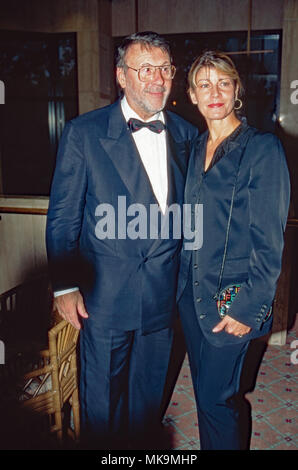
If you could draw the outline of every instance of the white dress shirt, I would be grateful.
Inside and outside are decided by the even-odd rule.
[[[164,130],[159,134],[151,131],[147,128],[142,128],[139,130],[132,133],[132,135],[139,153],[142,163],[146,171],[155,196],[162,212],[165,213],[167,204],[168,188],[167,159],[166,134]],[[139,115],[135,113],[128,103],[125,96],[121,99],[121,110],[127,123],[130,118],[134,118],[142,120]],[[54,292],[55,297],[77,290],[78,290],[78,287],[71,288]],[[161,111],[150,118],[148,121],[159,120],[165,123],[163,112]]]
[[[160,134],[153,132],[147,128],[142,128],[132,134],[144,167],[146,171],[154,193],[156,198],[163,213],[166,211],[168,188],[167,161],[166,132],[162,131]],[[122,98],[121,103],[122,111],[127,122],[131,118],[141,119],[132,109],[129,105],[125,97]],[[163,112],[158,112],[147,121],[160,120],[164,123],[164,117]]]

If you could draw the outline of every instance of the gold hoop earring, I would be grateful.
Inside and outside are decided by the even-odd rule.
[[[242,99],[236,98],[235,102],[234,103],[234,110],[238,110],[242,108],[243,104],[244,103],[240,100]],[[239,106],[237,107],[235,107],[235,103],[238,101],[239,102]]]

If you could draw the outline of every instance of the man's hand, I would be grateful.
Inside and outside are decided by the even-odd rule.
[[[244,324],[239,322],[231,317],[227,315],[211,330],[215,333],[225,330],[226,332],[235,336],[241,337],[245,335],[251,331],[250,327]]]
[[[81,294],[78,290],[72,292],[55,297],[54,305],[57,309],[61,317],[73,325],[76,329],[80,329],[81,325],[79,317],[88,318],[88,314],[85,308],[84,302]]]

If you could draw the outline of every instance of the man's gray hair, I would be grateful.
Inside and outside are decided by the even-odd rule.
[[[168,53],[168,54],[172,63],[172,58],[169,44],[163,37],[158,34],[154,32],[148,31],[140,32],[134,33],[126,37],[120,45],[117,50],[116,59],[116,66],[121,68],[125,67],[125,58],[128,48],[133,44],[141,44],[146,48],[157,47]]]

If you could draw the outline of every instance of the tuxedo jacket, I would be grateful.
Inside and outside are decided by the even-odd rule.
[[[280,275],[284,235],[288,212],[290,193],[289,176],[284,151],[278,138],[274,134],[261,132],[243,123],[244,129],[229,145],[224,154],[210,170],[204,171],[205,150],[207,133],[201,135],[194,146],[190,158],[185,191],[185,204],[202,204],[203,212],[203,226],[198,228],[202,231],[203,242],[200,250],[182,250],[178,292],[178,299],[183,294],[187,281],[191,277],[195,309],[199,323],[207,339],[212,343],[218,346],[225,344],[245,341],[265,334],[271,329],[272,317],[267,315],[274,298],[277,280]],[[213,327],[220,321],[215,298],[218,288],[222,263],[232,196],[235,185],[235,195],[221,286],[222,289],[237,284],[241,284],[241,288],[230,306],[229,315],[239,321],[251,327],[251,333],[239,338],[225,332],[212,333]]]
[[[146,333],[170,326],[176,311],[175,302],[181,240],[174,238],[171,229],[168,238],[150,237],[150,206],[157,204],[151,185],[122,112],[120,102],[79,116],[66,124],[59,146],[51,191],[47,222],[46,237],[48,257],[53,289],[58,290],[78,286],[83,295],[87,311],[94,320],[109,328],[118,328],[125,330],[140,328]],[[182,204],[187,165],[192,143],[197,135],[197,129],[172,112],[165,112],[167,143],[168,181],[168,205],[175,203]],[[137,208],[131,204],[140,204],[146,209],[147,223],[147,237],[134,238],[124,235],[126,225],[134,219],[128,216],[125,222],[125,207]],[[98,223],[102,223],[105,215],[109,237],[103,238],[98,235]]]

